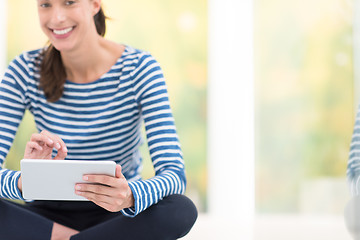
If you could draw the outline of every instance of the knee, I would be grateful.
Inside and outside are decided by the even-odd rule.
[[[347,204],[345,208],[344,214],[345,222],[347,228],[351,235],[353,235],[354,239],[360,239],[360,196],[354,196]]]
[[[178,238],[185,236],[191,229],[195,223],[198,215],[198,212],[195,205],[190,199],[183,195],[172,195],[167,197],[167,201],[169,201],[172,207],[169,209],[169,213],[171,221],[167,218],[167,223],[168,227],[178,234]]]

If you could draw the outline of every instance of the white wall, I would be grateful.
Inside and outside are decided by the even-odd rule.
[[[240,221],[251,222],[254,215],[255,198],[254,173],[254,114],[253,39],[253,0],[208,0],[209,27],[208,72],[209,77],[208,90],[208,167],[209,171],[208,192],[209,214],[220,216],[231,216]]]

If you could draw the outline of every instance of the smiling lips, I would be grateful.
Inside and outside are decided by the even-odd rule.
[[[75,27],[71,27],[67,28],[58,30],[56,29],[52,29],[52,31],[55,37],[58,38],[64,38],[68,37],[71,33],[71,32],[74,28]]]

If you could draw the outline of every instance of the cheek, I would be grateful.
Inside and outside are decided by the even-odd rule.
[[[41,26],[40,26],[43,33],[47,35],[49,35],[49,29],[45,24],[41,23]]]
[[[43,14],[39,14],[39,19],[40,27],[43,29],[45,27],[46,23],[46,19],[44,15]]]
[[[49,35],[50,33],[49,27],[48,23],[49,25],[49,21],[47,17],[48,16],[42,15],[40,16],[39,17],[39,21],[40,27],[44,34]]]

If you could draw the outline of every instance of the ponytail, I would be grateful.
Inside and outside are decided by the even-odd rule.
[[[43,90],[47,101],[51,102],[55,102],[59,100],[63,94],[65,81],[66,81],[66,73],[65,68],[63,64],[60,52],[51,44],[41,52],[42,58],[40,69],[40,83],[39,87]],[[104,36],[106,31],[106,17],[101,7],[99,11],[94,17],[94,20],[97,32],[99,35]]]

